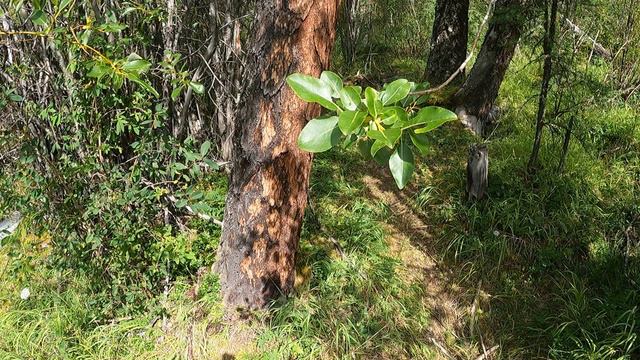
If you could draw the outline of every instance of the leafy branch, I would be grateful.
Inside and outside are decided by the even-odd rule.
[[[361,86],[345,86],[341,77],[331,71],[324,71],[319,78],[297,73],[290,75],[286,81],[296,95],[307,102],[319,104],[330,111],[325,115],[309,121],[298,137],[298,145],[303,150],[316,153],[326,151],[341,143],[344,148],[355,145],[364,156],[373,159],[382,164],[388,164],[389,168],[398,188],[403,189],[409,181],[415,169],[414,151],[424,154],[428,148],[428,140],[424,134],[433,130],[447,122],[458,119],[455,113],[443,108],[433,106],[419,107],[426,104],[427,96],[417,93],[429,86],[425,83],[417,84],[404,79],[399,79],[385,85],[381,91],[367,86],[363,93]]]

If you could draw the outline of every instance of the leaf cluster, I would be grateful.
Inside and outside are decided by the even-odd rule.
[[[321,117],[309,121],[298,137],[298,144],[301,149],[311,152],[324,152],[340,144],[345,148],[355,145],[365,157],[375,159],[378,163],[387,164],[397,185],[401,189],[407,185],[415,168],[414,153],[426,153],[428,146],[427,133],[450,121],[457,120],[456,114],[444,108],[433,106],[424,106],[428,101],[427,95],[413,94],[417,91],[428,87],[427,83],[416,84],[405,79],[398,79],[384,86],[382,91],[369,87],[363,90],[360,86],[345,85],[341,77],[331,71],[324,71],[319,78],[297,73],[291,75],[287,78],[287,82],[296,95],[306,102],[317,103],[329,111]]]

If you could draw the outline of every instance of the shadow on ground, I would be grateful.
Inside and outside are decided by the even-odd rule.
[[[535,178],[524,173],[528,145],[511,139],[489,143],[491,161],[489,199],[470,205],[464,201],[465,166],[467,147],[474,139],[456,124],[432,133],[433,149],[426,157],[420,159],[416,175],[408,188],[398,191],[387,169],[361,159],[351,151],[337,151],[320,155],[316,161],[312,181],[312,203],[314,215],[306,221],[301,267],[313,267],[307,287],[299,290],[302,303],[309,291],[317,296],[313,302],[320,320],[333,324],[323,328],[335,354],[361,356],[383,355],[395,358],[533,358],[573,358],[583,356],[602,358],[638,355],[638,303],[637,254],[619,251],[619,225],[607,211],[631,220],[620,223],[634,231],[634,197],[619,197],[613,205],[601,198],[602,183],[590,178],[607,169],[572,168],[563,176],[555,176],[551,170],[543,169]],[[382,276],[386,281],[353,282],[351,286],[335,286],[336,277],[349,276],[350,271],[370,271],[365,277]],[[370,262],[371,257],[385,259],[385,271]],[[414,312],[423,312],[428,318],[410,322]],[[327,297],[324,292],[346,291],[347,296]],[[393,303],[391,312],[376,312],[376,306],[388,306]],[[335,273],[337,263],[347,263],[346,270]],[[321,308],[335,306],[333,313],[323,315]],[[348,255],[341,259],[335,243]],[[332,342],[331,337],[340,337],[340,330],[345,340]],[[408,302],[414,306],[397,313]],[[376,295],[386,298],[374,305]],[[397,327],[389,326],[393,322],[403,324]],[[383,330],[388,336],[377,337]]]

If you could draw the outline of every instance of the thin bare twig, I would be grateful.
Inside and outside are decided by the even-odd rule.
[[[485,352],[477,358],[475,359],[478,360],[482,360],[489,359],[489,358],[499,347],[499,345],[495,345],[495,346],[491,348],[487,351]]]
[[[223,222],[212,217],[206,214],[194,211],[191,207],[187,205],[187,206],[183,207],[191,214],[197,216],[202,219],[208,221],[210,221],[219,226],[223,229]],[[169,195],[168,198],[171,202],[175,204],[178,200],[172,195]]]
[[[432,342],[442,353],[444,355],[449,359],[455,359],[455,357],[449,353],[447,349],[438,342],[435,338],[431,337],[430,339]]]

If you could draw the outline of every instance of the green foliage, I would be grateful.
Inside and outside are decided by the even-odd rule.
[[[0,215],[17,210],[27,215],[32,235],[50,238],[51,254],[37,264],[57,269],[72,269],[85,276],[93,294],[93,317],[109,318],[138,312],[157,305],[157,296],[178,277],[194,273],[201,267],[212,263],[220,230],[211,224],[199,228],[199,233],[186,231],[191,224],[183,217],[194,212],[221,218],[226,186],[218,172],[217,153],[211,142],[173,137],[173,101],[186,86],[198,93],[204,93],[204,85],[193,80],[179,53],[150,51],[155,45],[149,32],[140,30],[163,23],[164,10],[148,2],[137,3],[134,8],[114,6],[96,19],[87,14],[88,3],[68,1],[11,2],[0,5],[1,15],[16,24],[14,46],[29,43],[46,45],[42,51],[54,61],[43,63],[35,48],[23,49],[22,60],[2,69],[14,83],[0,83],[0,107],[10,115],[0,123],[0,147],[4,155],[0,160]],[[9,267],[11,276],[17,276],[36,265],[31,257],[19,256],[22,248],[18,243],[3,244],[13,249]],[[47,82],[41,82],[41,67],[51,66]],[[39,83],[27,89],[18,85]],[[20,21],[27,12],[30,22]]]
[[[312,119],[303,130],[300,134],[298,140],[298,144],[301,149],[312,152],[320,152],[328,150],[339,143],[340,137],[340,131],[336,126],[339,121],[338,117],[333,116],[328,118],[316,119]]]
[[[317,103],[329,110],[335,112],[321,118],[310,120],[299,136],[298,143],[301,149],[311,152],[324,152],[340,144],[340,137],[344,137],[342,143],[345,148],[355,145],[359,148],[365,149],[365,156],[387,163],[397,185],[401,189],[407,185],[415,168],[413,152],[424,152],[428,144],[419,135],[432,131],[447,122],[458,119],[454,113],[446,109],[432,106],[418,109],[425,99],[420,93],[411,93],[428,85],[417,84],[404,79],[399,79],[385,85],[380,92],[370,87],[365,89],[363,100],[361,87],[344,86],[341,78],[333,72],[324,71],[318,79],[304,74],[292,74],[287,78],[287,82],[293,91],[302,99],[308,102]],[[379,151],[387,147],[389,155]]]
[[[434,165],[420,177],[430,186],[415,193],[414,205],[435,231],[438,253],[451,269],[461,269],[458,278],[467,286],[470,298],[476,296],[478,283],[490,295],[478,316],[478,330],[484,338],[493,337],[501,344],[501,358],[608,359],[634,359],[640,351],[638,323],[639,271],[637,236],[631,235],[637,229],[640,199],[637,118],[637,104],[611,98],[606,86],[592,83],[603,97],[591,102],[580,102],[590,91],[582,81],[567,90],[560,103],[560,109],[572,108],[574,101],[581,103],[564,173],[557,172],[564,132],[552,130],[545,133],[540,170],[533,176],[525,173],[526,160],[530,154],[533,138],[536,103],[528,100],[537,95],[541,70],[537,63],[532,64],[528,53],[523,51],[517,54],[503,85],[499,102],[503,110],[499,125],[489,140],[490,169],[489,174],[489,199],[473,205],[464,204],[464,172],[460,171],[460,159],[466,158],[466,145],[476,141],[460,130],[449,127],[427,135],[439,150],[427,152],[427,163]],[[550,121],[563,121],[551,111]]]
[[[96,359],[133,359],[154,348],[152,339],[157,338],[158,330],[148,326],[151,319],[146,317],[132,318],[127,317],[101,322],[94,317],[92,298],[93,294],[86,285],[88,279],[72,272],[59,273],[39,268],[32,279],[23,285],[30,286],[31,296],[26,300],[21,300],[18,296],[20,289],[10,282],[3,281],[0,290],[0,303],[3,307],[0,311],[0,331],[5,335],[0,338],[0,358],[7,359]]]
[[[526,176],[524,166],[530,151],[540,72],[536,49],[538,30],[534,23],[524,37],[498,98],[504,114],[487,142],[491,159],[488,200],[472,205],[464,203],[464,161],[468,144],[477,141],[457,126],[438,127],[451,119],[450,112],[424,105],[427,98],[411,95],[427,86],[399,79],[381,88],[357,86],[328,71],[318,78],[289,78],[291,86],[303,99],[321,104],[330,112],[309,122],[299,137],[301,149],[322,152],[343,145],[390,167],[398,188],[414,177],[419,185],[397,193],[390,177],[375,171],[351,149],[318,154],[311,179],[311,209],[305,222],[297,265],[300,278],[293,297],[278,304],[250,329],[249,350],[227,340],[242,338],[224,324],[216,275],[195,276],[196,271],[211,264],[220,233],[218,226],[187,215],[194,211],[222,219],[227,180],[219,173],[215,142],[173,137],[177,103],[185,92],[206,93],[211,79],[192,80],[192,52],[165,52],[152,38],[162,38],[166,9],[154,2],[108,2],[109,9],[95,20],[89,2],[57,1],[3,2],[0,11],[23,31],[36,35],[16,34],[33,52],[1,70],[14,80],[0,84],[0,218],[16,209],[27,215],[17,234],[3,240],[0,249],[0,358],[164,359],[186,357],[219,358],[228,350],[239,358],[437,358],[442,352],[432,345],[431,329],[442,328],[440,343],[456,358],[479,358],[483,345],[499,344],[496,359],[636,359],[640,353],[639,329],[640,269],[639,225],[640,131],[637,96],[626,99],[622,91],[637,83],[634,61],[639,47],[621,45],[637,43],[637,27],[626,33],[628,2],[587,1],[579,3],[575,19],[609,49],[623,49],[613,63],[591,54],[591,42],[567,33],[558,46],[556,75],[552,84],[539,172]],[[360,1],[360,32],[354,65],[340,71],[363,74],[374,84],[423,73],[433,1]],[[446,273],[447,290],[461,306],[453,324],[442,320],[441,293],[430,288]],[[564,173],[556,171],[564,133],[571,116],[577,118]],[[435,258],[442,273],[418,270],[406,250],[412,248],[421,255]],[[396,202],[421,220],[409,223],[407,213],[391,210],[391,200],[378,198],[380,192],[397,195]],[[202,46],[203,22],[183,20],[197,37],[181,36]],[[57,56],[57,48],[68,62],[48,70],[36,59]],[[485,11],[486,2],[471,2],[472,33]],[[29,287],[32,295],[26,302],[18,297],[22,288]],[[43,86],[38,68],[45,68],[50,87]],[[587,45],[574,49],[574,40]]]

